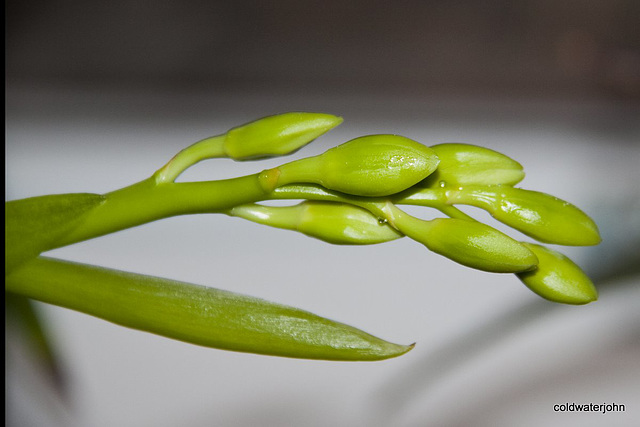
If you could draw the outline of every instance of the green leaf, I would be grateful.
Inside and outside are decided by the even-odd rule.
[[[299,358],[354,361],[378,360],[399,356],[413,347],[389,343],[350,326],[323,318],[305,311],[221,290],[166,279],[123,272],[87,265],[40,257],[27,263],[6,277],[6,290],[45,302],[80,311],[128,327],[203,346],[236,351]]]
[[[71,231],[81,223],[86,213],[102,203],[104,199],[102,195],[87,193],[73,193],[69,194],[50,195],[5,202],[5,262],[6,274],[24,262],[47,250],[52,249],[60,238]]]

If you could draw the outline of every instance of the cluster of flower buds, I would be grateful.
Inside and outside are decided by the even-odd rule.
[[[564,245],[594,245],[601,242],[597,226],[587,215],[575,206],[547,194],[512,187],[524,178],[523,168],[518,162],[496,151],[468,144],[452,143],[429,147],[408,138],[396,135],[370,135],[357,138],[331,149],[320,155],[301,159],[262,172],[259,177],[268,199],[305,199],[303,203],[293,206],[240,205],[228,210],[227,214],[267,225],[297,231],[333,244],[372,244],[385,242],[406,236],[424,245],[430,250],[471,268],[498,273],[513,273],[534,292],[546,299],[569,304],[584,304],[597,299],[597,292],[593,284],[577,265],[563,255],[539,245],[518,241],[486,224],[479,222],[457,209],[454,205],[470,205],[484,209],[499,221],[540,242]],[[258,120],[236,128],[217,138],[220,142],[216,152],[200,153],[201,157],[229,157],[239,160],[289,154],[341,123],[341,118],[325,114],[305,113],[288,113]],[[407,214],[397,206],[402,204],[421,205],[438,209],[449,217],[423,220]]]
[[[290,154],[340,124],[343,119],[328,114],[288,113],[260,119],[198,142],[181,151],[148,179],[106,194],[59,194],[5,202],[6,291],[23,298],[31,298],[84,312],[119,324],[210,347],[281,356],[336,360],[378,360],[402,355],[414,347],[389,343],[351,327],[300,310],[215,289],[42,257],[42,252],[171,216],[206,213],[223,213],[273,227],[293,230],[332,244],[351,245],[377,244],[407,237],[464,266],[488,272],[515,274],[528,288],[545,299],[566,304],[585,304],[597,299],[597,290],[584,272],[564,255],[536,243],[519,241],[461,211],[456,205],[468,205],[483,209],[499,221],[537,241],[557,245],[595,245],[601,241],[596,224],[576,206],[543,193],[513,187],[525,178],[522,166],[505,155],[489,149],[466,144],[442,144],[429,147],[400,135],[372,135],[356,138],[316,156],[296,160],[261,172],[231,179],[197,182],[175,182],[182,172],[202,160],[220,157],[243,161]],[[400,209],[403,204],[438,209],[444,216],[429,220],[420,219]],[[287,206],[263,204],[275,200],[298,200],[298,204]]]

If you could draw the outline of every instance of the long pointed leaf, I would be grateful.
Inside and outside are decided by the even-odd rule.
[[[305,311],[226,291],[164,279],[42,257],[26,263],[6,277],[6,290],[35,299],[93,315],[121,325],[204,346],[237,351],[300,358],[335,360],[378,360],[399,356],[413,347],[389,343],[350,326],[323,318]]]

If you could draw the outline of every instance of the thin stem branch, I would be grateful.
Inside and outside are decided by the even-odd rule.
[[[184,149],[177,154],[164,166],[154,174],[156,184],[170,183],[174,182],[177,177],[188,168],[201,161],[207,159],[226,157],[227,154],[224,148],[225,134],[204,139]]]

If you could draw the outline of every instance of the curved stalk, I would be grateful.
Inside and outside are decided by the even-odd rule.
[[[226,134],[203,139],[182,150],[177,154],[164,166],[154,174],[155,182],[159,184],[164,183],[173,183],[177,177],[188,168],[201,161],[207,159],[219,158],[227,156],[224,145]]]

